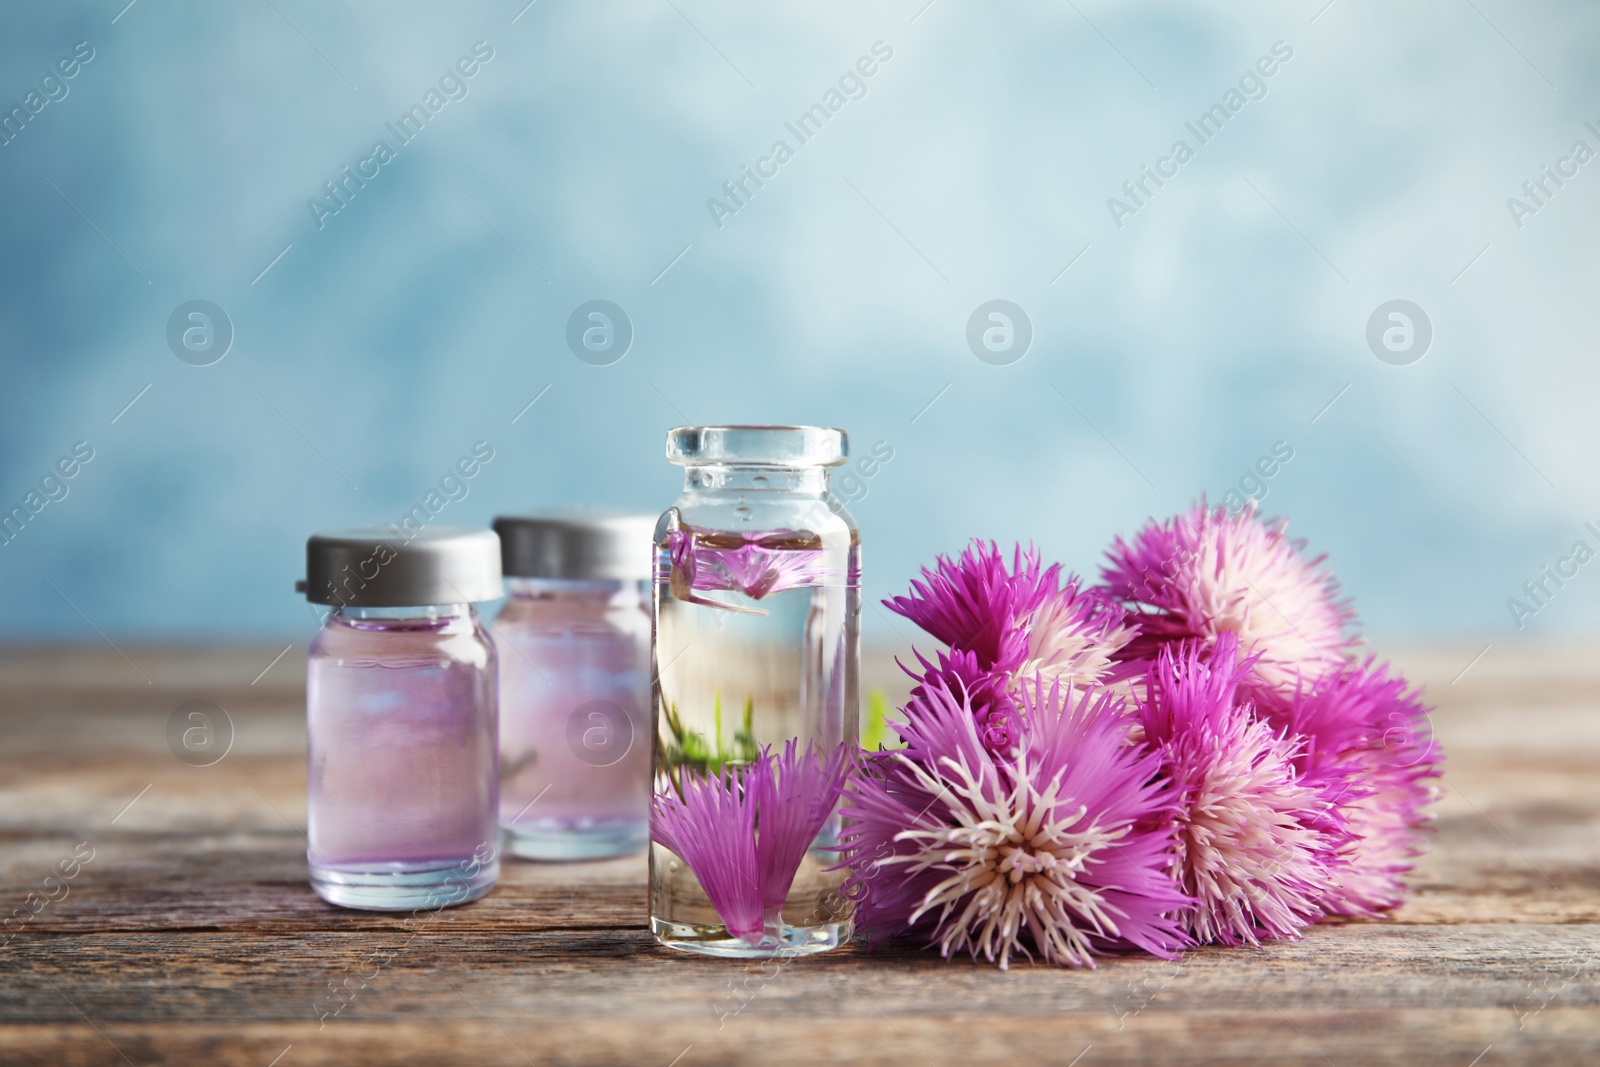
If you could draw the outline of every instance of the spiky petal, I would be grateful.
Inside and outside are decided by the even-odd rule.
[[[1077,690],[1127,677],[1133,671],[1117,663],[1114,657],[1135,634],[1124,609],[1097,589],[1085,589],[1076,575],[1062,578],[1060,565],[1042,567],[1037,550],[1016,545],[1009,567],[996,544],[974,540],[958,561],[940,556],[936,570],[923,569],[923,581],[912,581],[912,595],[884,602],[950,647],[932,663],[918,653],[922,671],[907,669],[923,685],[936,676],[969,695],[985,744],[996,753],[1008,753],[1017,735],[1015,720],[1021,692],[1041,678]]]
[[[763,936],[763,901],[756,854],[754,793],[744,786],[738,765],[727,765],[718,775],[703,777],[685,777],[682,799],[662,792],[652,796],[651,839],[674,853],[690,867],[731,936],[755,943]]]
[[[1077,575],[1067,577],[1061,588],[1048,594],[1036,608],[1029,620],[1026,660],[1013,672],[1014,683],[1022,687],[1035,677],[1080,689],[1118,679],[1129,672],[1119,670],[1115,658],[1137,633],[1124,609],[1098,589],[1083,587]]]
[[[843,846],[859,926],[873,936],[923,936],[946,956],[962,950],[1007,967],[1017,953],[1058,964],[1093,967],[1095,954],[1136,946],[1169,959],[1186,942],[1171,914],[1188,902],[1165,872],[1172,835],[1169,798],[1156,778],[1157,760],[1128,745],[1128,720],[1114,697],[1084,693],[1074,702],[1060,685],[1024,691],[1016,760],[1001,759],[980,739],[968,698],[936,678],[908,705],[906,722],[895,724],[907,747],[875,756],[846,792]]]
[[[1342,782],[1329,775],[1305,776],[1295,762],[1304,744],[1254,716],[1251,707],[1238,701],[1240,685],[1253,663],[1237,658],[1234,635],[1224,632],[1207,660],[1197,642],[1163,649],[1152,672],[1148,695],[1136,708],[1147,746],[1178,793],[1175,876],[1196,904],[1185,913],[1190,934],[1200,943],[1257,944],[1264,939],[1298,937],[1297,931],[1320,917],[1349,837],[1333,806]]]
[[[1315,689],[1298,696],[1288,713],[1276,713],[1274,721],[1306,737],[1307,743],[1298,761],[1307,773],[1343,776],[1349,785],[1340,805],[1355,839],[1345,867],[1339,871],[1325,907],[1331,915],[1375,916],[1401,903],[1406,892],[1403,880],[1426,845],[1427,805],[1435,799],[1443,755],[1433,737],[1427,708],[1402,679],[1372,659],[1325,678]]]
[[[803,753],[793,739],[778,756],[767,746],[752,764],[727,764],[718,775],[686,776],[681,797],[661,792],[652,797],[651,838],[680,857],[695,875],[730,935],[757,944],[767,925],[776,923],[802,859],[838,802],[851,767],[847,746],[839,745],[825,757],[818,757],[809,743]]]
[[[921,581],[912,580],[912,595],[885,600],[885,604],[952,648],[973,652],[981,669],[1011,672],[1020,667],[1028,655],[1028,626],[1035,610],[1057,589],[1060,567],[1041,568],[1038,550],[1016,546],[1009,569],[996,543],[974,540],[957,561],[941,555],[934,570],[923,568]]]
[[[1253,505],[1232,516],[1201,503],[1190,512],[1146,525],[1129,544],[1119,537],[1110,548],[1102,580],[1109,594],[1134,606],[1141,633],[1128,646],[1124,658],[1154,660],[1164,645],[1189,639],[1209,653],[1223,633],[1238,634],[1238,652],[1255,660],[1245,684],[1247,698],[1258,705],[1286,708],[1298,690],[1314,685],[1324,674],[1342,667],[1352,642],[1348,630],[1354,618],[1347,602],[1339,600],[1337,582],[1323,566],[1324,557],[1306,558],[1302,543],[1286,537],[1284,521],[1265,522],[1257,518]]]
[[[798,740],[787,741],[782,757],[767,757],[770,773],[758,766],[751,776],[757,820],[756,855],[765,918],[776,921],[804,855],[837,805],[850,766],[850,751],[841,743],[825,758],[814,758],[810,744],[802,755],[798,750]]]
[[[912,697],[925,698],[929,686],[941,685],[950,692],[963,694],[973,717],[980,737],[987,748],[1001,757],[1008,757],[1020,737],[1019,724],[1020,704],[1012,695],[1012,677],[1006,674],[983,669],[975,652],[959,649],[936,653],[936,661],[930,662],[920,651],[912,649],[922,669],[921,674],[901,664],[919,682],[912,690]]]

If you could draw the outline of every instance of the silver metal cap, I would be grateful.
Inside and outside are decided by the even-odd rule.
[[[600,508],[574,507],[536,511],[525,515],[497,517],[492,525],[501,538],[503,570],[507,576],[575,580],[649,580],[652,575],[655,516]]]
[[[391,526],[371,526],[326,531],[313,535],[307,541],[306,579],[296,586],[314,604],[357,607],[391,607],[470,603],[497,599],[505,595],[501,574],[499,537],[492,531],[440,526],[414,531]]]

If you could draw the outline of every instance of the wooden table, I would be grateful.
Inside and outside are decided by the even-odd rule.
[[[0,950],[0,1062],[7,1064],[202,1064],[295,1067],[318,1063],[707,1065],[741,1063],[956,1063],[1055,1064],[1267,1062],[1279,1064],[1600,1064],[1600,658],[1593,647],[1496,647],[1451,685],[1477,647],[1409,653],[1396,658],[1438,703],[1434,729],[1450,755],[1434,850],[1417,871],[1415,898],[1389,922],[1329,925],[1263,950],[1198,950],[1180,962],[1114,959],[1089,972],[1019,966],[1009,973],[928,953],[846,951],[778,966],[685,957],[657,948],[646,930],[643,859],[568,865],[510,864],[489,898],[406,932],[397,918],[332,909],[308,891],[304,866],[303,650],[295,648],[262,674],[279,649],[37,649],[0,651],[0,901],[35,913]],[[227,755],[211,767],[186,766],[168,750],[167,720],[187,700],[211,700],[226,709],[237,734]],[[63,863],[76,876],[44,886]]]

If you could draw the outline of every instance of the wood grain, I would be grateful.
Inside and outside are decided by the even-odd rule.
[[[0,656],[0,910],[40,908],[0,946],[0,1064],[303,1064],[334,1063],[655,1065],[944,1063],[1403,1064],[1600,1064],[1600,658],[1591,647],[1496,648],[1451,685],[1477,648],[1422,650],[1396,657],[1437,703],[1433,726],[1449,756],[1432,851],[1417,869],[1414,899],[1387,922],[1330,925],[1260,950],[1198,950],[1176,964],[1142,958],[1110,959],[1091,972],[1020,966],[1010,972],[901,949],[757,965],[681,956],[656,947],[646,931],[643,859],[560,865],[510,864],[489,898],[406,929],[398,918],[333,909],[304,884],[303,650],[295,649],[252,684],[281,647],[226,649],[12,649]],[[187,767],[166,748],[167,716],[192,698],[217,702],[235,723],[234,747],[214,767]],[[902,687],[886,657],[871,660],[868,681],[896,697]],[[75,876],[46,890],[44,876],[92,848]]]

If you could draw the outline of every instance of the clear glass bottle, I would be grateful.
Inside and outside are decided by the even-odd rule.
[[[505,850],[526,858],[570,861],[638,852],[648,842],[650,686],[648,584],[651,575],[654,516],[573,507],[495,519],[510,596],[492,628],[499,652],[500,704],[500,822]]]
[[[846,433],[820,427],[680,427],[668,433],[667,457],[685,468],[684,490],[658,522],[653,641],[655,734],[650,888],[651,930],[667,947],[733,957],[783,956],[824,951],[846,943],[854,927],[837,866],[838,794],[858,752],[859,540],[854,520],[829,489],[829,468],[846,461]]]
[[[431,909],[473,901],[488,892],[498,878],[496,717],[496,659],[494,647],[472,603],[503,596],[498,538],[489,530],[365,528],[318,533],[307,542],[307,578],[300,588],[311,602],[332,607],[309,651],[307,702],[308,760],[308,858],[311,885],[321,898],[338,905],[369,910]]]

